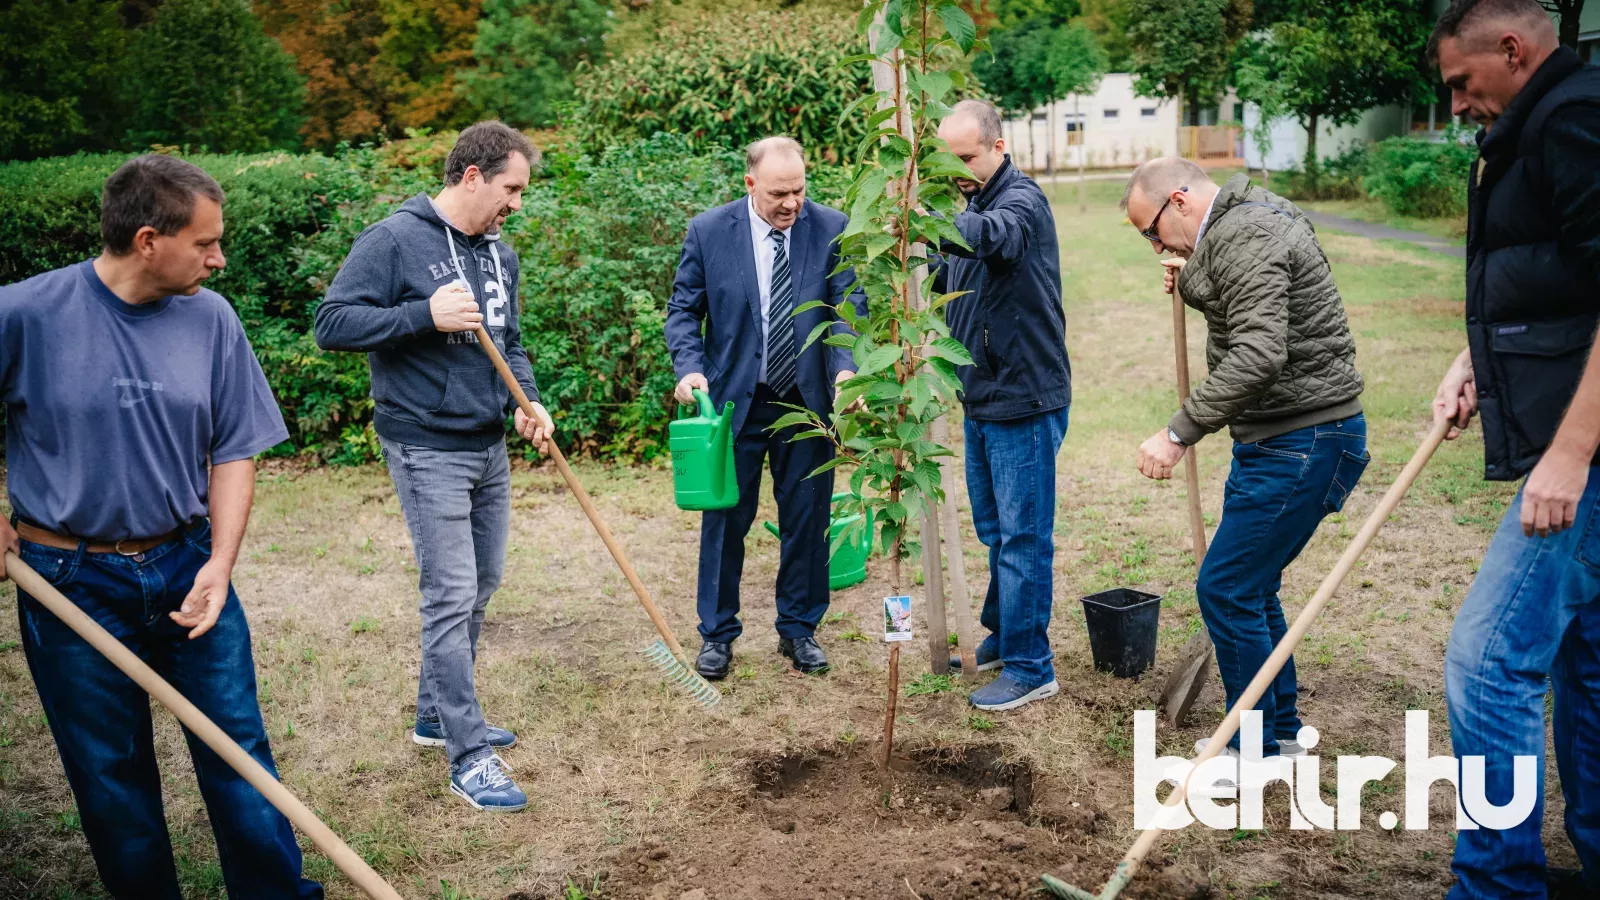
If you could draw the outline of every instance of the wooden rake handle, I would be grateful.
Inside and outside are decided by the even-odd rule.
[[[295,826],[311,838],[315,846],[359,888],[375,900],[401,900],[401,895],[244,749],[164,679],[18,557],[8,550],[4,555],[5,572],[20,588],[51,612],[172,713],[189,730],[254,787]]]
[[[553,459],[560,473],[632,588],[668,648],[684,663],[693,664],[688,658],[625,554],[555,443],[551,439],[541,450]],[[476,337],[524,414],[531,419],[537,419],[532,405],[503,356],[480,324],[475,329]]]
[[[1238,729],[1242,710],[1253,709],[1294,651],[1322,609],[1326,605],[1442,442],[1451,424],[1450,420],[1438,419],[1400,474],[1368,516],[1359,531],[1315,593],[1213,734],[1204,750],[1193,760],[1196,767],[1218,755]],[[1161,826],[1153,826],[1142,833],[1123,860],[1129,879],[1163,832]],[[1187,796],[1187,780],[1170,794],[1164,806],[1175,806]]]

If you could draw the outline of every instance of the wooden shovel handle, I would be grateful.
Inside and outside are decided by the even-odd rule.
[[[1185,455],[1185,472],[1193,549],[1197,567],[1202,563],[1207,549],[1207,541],[1201,505],[1197,457],[1197,447],[1189,447]],[[1185,307],[1175,284],[1172,294],[1177,388],[1180,403],[1190,395],[1190,382]]]
[[[1271,685],[1322,609],[1331,599],[1358,559],[1393,512],[1442,441],[1451,424],[1450,419],[1435,420],[1430,431],[1395,481],[1369,514],[1359,531],[1306,605],[1210,738],[1205,748],[1193,761],[1195,767],[1218,755],[1238,730],[1242,711],[1252,709]],[[1129,878],[1163,832],[1162,827],[1154,826],[1143,832],[1123,860]],[[1186,782],[1172,791],[1164,805],[1175,806],[1187,796],[1189,786]],[[1119,865],[1119,875],[1125,870]]]
[[[540,449],[553,459],[560,473],[609,551],[651,619],[661,637],[671,651],[688,666],[693,662],[688,658],[625,554],[554,441],[550,440]],[[506,361],[484,328],[480,325],[475,328],[476,337],[524,414],[533,419],[537,418],[532,405]]]
[[[315,846],[359,888],[374,900],[401,900],[400,894],[245,750],[149,666],[13,553],[4,553],[5,573],[24,591],[62,621],[150,695],[174,713],[181,723],[254,787],[295,826],[311,838]]]

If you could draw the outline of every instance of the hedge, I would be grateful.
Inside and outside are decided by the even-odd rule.
[[[592,155],[550,154],[525,195],[523,212],[509,219],[505,235],[522,260],[521,322],[543,395],[558,423],[560,442],[568,451],[621,460],[649,460],[662,455],[673,380],[661,326],[686,222],[694,215],[742,192],[743,155],[729,148],[694,152],[682,137],[660,134]],[[186,157],[215,176],[226,192],[224,249],[228,266],[206,283],[235,305],[285,415],[292,439],[277,450],[339,463],[369,462],[377,456],[366,362],[362,354],[321,352],[309,333],[315,309],[355,236],[420,190],[434,191],[452,134],[374,148],[349,149],[336,154],[197,155]],[[99,252],[99,188],[128,154],[82,155],[0,165],[0,285],[83,260]],[[812,171],[811,197],[838,205],[849,182],[849,171],[824,165]]]

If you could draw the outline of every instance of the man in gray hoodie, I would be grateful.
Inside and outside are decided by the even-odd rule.
[[[358,237],[315,316],[315,340],[323,350],[367,351],[371,370],[374,423],[412,538],[420,576],[422,661],[413,742],[446,748],[451,766],[451,791],[478,809],[513,811],[526,808],[526,795],[511,781],[497,752],[517,742],[511,731],[487,725],[475,694],[473,666],[486,607],[503,574],[510,517],[509,467],[503,424],[513,409],[516,431],[542,449],[553,431],[519,338],[517,257],[500,243],[500,226],[518,208],[538,152],[523,134],[493,119],[463,129],[445,164],[445,188],[434,198],[423,192]],[[480,324],[495,342],[535,406],[536,418],[530,421],[515,405],[473,332]]]

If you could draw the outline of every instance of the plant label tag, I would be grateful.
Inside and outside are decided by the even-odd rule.
[[[899,641],[909,641],[913,639],[911,616],[912,601],[910,596],[891,596],[884,598],[884,640],[888,642]]]

